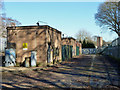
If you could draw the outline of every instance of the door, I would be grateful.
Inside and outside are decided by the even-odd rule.
[[[65,49],[65,45],[62,45],[62,61],[65,61],[65,53],[66,53]]]
[[[70,58],[72,58],[73,46],[70,46]]]
[[[76,46],[76,54],[78,57],[79,53],[79,48],[80,47]]]
[[[48,47],[47,56],[47,63],[50,63],[51,59],[51,52],[50,45],[48,43]]]

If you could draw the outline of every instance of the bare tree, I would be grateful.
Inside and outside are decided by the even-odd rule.
[[[79,41],[83,41],[85,39],[88,41],[92,41],[92,38],[90,32],[89,32],[84,29],[80,29],[78,33],[76,35],[77,40]]]
[[[0,37],[6,37],[7,36],[7,32],[6,27],[10,26],[14,26],[22,24],[20,22],[10,17],[6,17],[6,13],[4,11],[4,5],[3,0],[0,0]]]
[[[1,35],[2,37],[6,37],[7,34],[6,27],[10,26],[14,26],[22,24],[18,21],[9,17],[2,17],[2,24],[1,33],[2,31]]]
[[[116,32],[119,37],[120,35],[120,3],[112,1],[113,0],[109,0],[109,2],[107,1],[99,5],[98,11],[95,15],[96,23],[101,27],[106,27],[110,30]],[[118,1],[120,0],[116,0],[114,1]]]

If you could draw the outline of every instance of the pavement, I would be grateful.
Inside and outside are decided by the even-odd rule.
[[[83,56],[79,56],[67,61],[65,61],[60,64],[54,66],[43,68],[39,68],[39,67],[32,69],[34,68],[28,68],[24,70],[16,70],[15,68],[17,67],[9,67],[9,68],[13,68],[13,70],[8,70],[8,68],[4,72],[5,68],[4,69],[4,70],[0,72],[2,75],[2,88],[3,90],[8,88],[21,89],[27,89],[25,88],[34,89],[72,89],[87,89],[89,90],[98,88],[101,89],[109,89],[120,90],[120,71],[118,63],[114,62],[116,61],[106,56],[96,55],[81,55]]]
[[[23,71],[34,70],[39,69],[39,70],[44,68],[46,67],[0,67],[0,72],[12,72],[19,71],[17,72]]]

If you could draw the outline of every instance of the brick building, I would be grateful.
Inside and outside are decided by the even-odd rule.
[[[62,38],[62,45],[68,45],[72,46],[72,56],[76,56],[76,39],[75,39],[72,37],[65,37],[67,38]]]
[[[42,66],[47,64],[49,63],[53,63],[53,61],[61,60],[61,32],[56,29],[53,28],[47,25],[42,25],[44,26],[25,26],[9,27],[7,29],[7,48],[14,48],[16,51],[16,63],[21,64],[24,62],[27,57],[31,57],[31,51],[36,51],[37,53],[37,63],[38,65],[42,65]]]
[[[97,37],[97,48],[98,48],[102,47],[103,43],[103,41],[102,37]]]
[[[78,55],[82,54],[82,44],[77,41],[76,42],[76,55]]]

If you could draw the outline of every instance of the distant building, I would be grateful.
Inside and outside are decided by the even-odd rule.
[[[83,44],[79,43],[79,41],[76,41],[76,55],[80,54],[78,55],[82,54],[82,45]]]
[[[12,27],[8,27],[7,30],[8,34],[7,32],[7,48],[14,48],[16,51],[16,62],[20,64],[24,64],[23,63],[27,57],[31,57],[31,51],[36,51],[37,53],[37,64],[40,65],[47,65],[49,63],[53,63],[53,61],[61,60],[61,32],[56,29],[53,28],[47,25],[42,25],[44,26],[24,26]]]
[[[103,41],[102,37],[97,37],[97,48],[102,47],[103,43]]]
[[[75,56],[76,54],[76,39],[75,39],[72,37],[64,37],[66,38],[62,38],[62,45],[68,45],[72,47],[72,56]]]
[[[66,38],[62,38],[62,46],[69,45],[72,49],[72,56],[80,55],[81,53],[82,46],[80,42],[79,44],[78,40],[77,42],[75,38],[71,37],[64,37]]]

